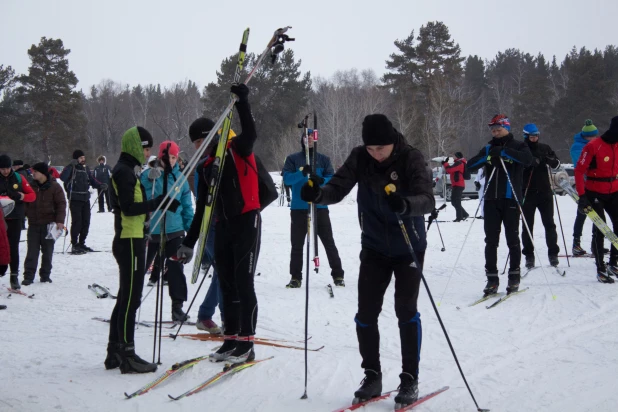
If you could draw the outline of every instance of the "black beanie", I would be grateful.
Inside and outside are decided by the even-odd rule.
[[[72,158],[74,159],[78,159],[80,157],[85,156],[85,153],[81,150],[78,149],[73,152]]]
[[[12,164],[11,158],[8,155],[4,154],[2,155],[0,155],[0,168],[11,168]]]
[[[42,162],[41,162],[34,164],[32,167],[32,169],[38,172],[47,176],[49,176],[49,168],[46,163]]]
[[[192,142],[202,138],[206,138],[215,125],[215,123],[211,119],[202,117],[197,119],[190,125],[189,130],[189,136]]]
[[[614,143],[618,141],[618,116],[616,116],[611,119],[610,127],[602,136],[607,142],[609,139],[610,143]]]
[[[154,144],[153,139],[150,133],[144,128],[140,126],[137,126],[137,128],[141,141],[142,148],[152,148]]]
[[[16,160],[18,159],[14,160],[13,161],[13,166],[17,166],[19,165],[23,166],[24,164],[25,163],[21,160]]]
[[[455,152],[455,157],[459,159],[464,157],[462,152]]]
[[[387,145],[396,143],[398,136],[398,134],[386,116],[382,114],[373,114],[365,117],[362,126],[362,137],[364,145]]]

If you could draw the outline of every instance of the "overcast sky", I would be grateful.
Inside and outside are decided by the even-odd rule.
[[[17,73],[25,73],[29,65],[27,49],[43,36],[62,39],[66,48],[70,48],[69,65],[79,79],[78,87],[84,90],[106,78],[132,85],[158,83],[164,86],[190,78],[201,86],[213,80],[222,59],[235,53],[245,27],[252,28],[248,46],[250,52],[261,52],[275,29],[287,25],[294,26],[289,34],[298,40],[288,45],[294,49],[296,58],[302,60],[301,71],[311,71],[312,75],[331,76],[336,70],[372,68],[379,76],[385,72],[385,60],[395,51],[394,40],[403,39],[429,21],[442,21],[449,27],[451,35],[461,47],[463,56],[475,54],[489,59],[507,48],[517,48],[533,54],[541,52],[548,58],[555,54],[561,60],[573,46],[604,49],[607,44],[618,44],[617,24],[618,0],[533,0],[505,1],[471,0],[349,0],[275,1],[217,0],[184,0],[168,1],[146,0],[0,0],[0,64],[13,66]]]

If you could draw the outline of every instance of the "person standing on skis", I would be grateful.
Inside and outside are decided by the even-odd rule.
[[[486,146],[482,147],[478,154],[468,161],[468,166],[471,172],[484,166],[487,188],[484,203],[485,259],[485,270],[487,278],[487,283],[484,291],[485,295],[498,293],[499,281],[497,263],[497,251],[499,244],[501,225],[504,225],[505,234],[510,255],[510,266],[508,274],[508,280],[507,293],[517,292],[519,288],[520,278],[521,248],[519,234],[519,221],[520,215],[516,197],[519,199],[522,192],[523,169],[532,164],[532,155],[529,148],[524,142],[516,140],[510,132],[510,122],[506,115],[500,114],[494,116],[488,124],[493,137]],[[508,175],[505,174],[504,166]]]
[[[404,405],[412,404],[418,398],[418,383],[422,328],[417,306],[422,268],[416,267],[398,222],[398,215],[402,219],[410,236],[413,248],[422,266],[427,245],[423,214],[434,212],[435,204],[432,187],[431,174],[421,152],[406,143],[404,138],[392,125],[389,119],[383,114],[373,114],[365,117],[362,127],[363,145],[354,148],[344,163],[325,186],[320,187],[320,178],[312,177],[301,189],[300,195],[304,201],[325,205],[339,203],[358,182],[357,198],[359,221],[362,233],[358,287],[358,311],[355,317],[356,329],[365,377],[360,388],[354,393],[355,401],[366,400],[380,395],[382,391],[382,376],[380,360],[378,318],[382,308],[383,298],[394,273],[395,279],[395,311],[399,324],[402,354],[401,384],[395,402]],[[396,187],[395,192],[387,196],[385,187],[390,184]]]
[[[451,187],[451,202],[456,211],[456,218],[453,222],[460,222],[470,217],[461,204],[463,191],[465,187],[464,172],[466,165],[466,160],[461,152],[456,152],[454,155],[454,161],[452,165],[449,163],[450,157],[446,157],[443,161],[443,167],[450,177]]]

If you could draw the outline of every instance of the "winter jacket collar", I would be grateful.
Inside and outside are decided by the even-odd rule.
[[[514,138],[511,132],[509,134],[501,138],[499,138],[493,137],[490,141],[489,143],[493,146],[503,146],[514,139]]]

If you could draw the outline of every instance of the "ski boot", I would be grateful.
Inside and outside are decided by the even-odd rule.
[[[237,340],[236,347],[234,351],[229,355],[225,362],[232,364],[238,364],[253,361],[255,357],[253,336],[239,336]]]
[[[487,283],[483,291],[484,295],[486,296],[496,294],[498,290],[499,285],[499,281],[498,274],[496,273],[494,274],[487,274]]]
[[[209,358],[211,362],[219,362],[224,361],[235,351],[237,344],[237,335],[225,335],[223,344],[217,351],[210,354]]]
[[[17,273],[11,273],[10,276],[10,285],[11,289],[18,290],[20,289],[20,286]]]
[[[618,265],[610,263],[607,267],[607,274],[611,276],[618,277]]]
[[[149,278],[149,280],[147,284],[148,287],[154,287],[152,286],[156,285],[157,279]]]
[[[28,286],[32,284],[33,282],[33,280],[29,279],[24,279],[21,283],[21,285],[26,286]]]
[[[407,406],[415,402],[418,398],[418,380],[409,373],[401,373],[400,376],[401,383],[398,389],[399,391],[394,400],[396,404],[394,409],[399,409]]]
[[[513,269],[509,269],[508,276],[507,294],[514,293],[512,292],[516,292],[519,290],[520,278],[520,269],[518,268],[511,268]]]
[[[114,342],[108,342],[107,351],[107,356],[104,362],[105,368],[107,370],[115,369],[119,367],[121,362],[121,357],[119,351],[118,353],[119,348],[119,344]]]
[[[185,322],[191,317],[184,312],[183,312],[182,308],[183,304],[182,301],[178,301],[180,302],[173,302],[172,305],[172,320],[176,322]]]
[[[572,251],[573,256],[581,256],[587,254],[587,251],[582,248],[581,249],[579,237],[576,239],[575,239],[573,244]]]
[[[50,277],[41,277],[40,280],[41,283],[52,283],[52,281]]]
[[[354,393],[354,397],[353,404],[357,404],[379,396],[382,394],[382,376],[381,372],[377,372],[373,370],[369,369],[365,369],[365,378],[361,382],[361,387]]]
[[[122,374],[131,373],[148,373],[155,372],[158,366],[154,363],[150,363],[140,358],[135,352],[133,343],[118,344],[118,355],[120,359],[120,369]]]
[[[199,320],[196,324],[197,329],[205,331],[211,334],[220,335],[222,334],[222,331],[220,327],[211,319],[206,319],[208,320]]]
[[[616,282],[608,275],[608,271],[606,266],[604,262],[601,263],[601,264],[597,266],[597,280],[602,283],[606,283],[610,284]]]
[[[300,279],[298,279],[292,278],[290,282],[286,285],[286,288],[300,288],[302,284],[302,280]]]
[[[556,267],[559,265],[559,259],[557,255],[549,255],[548,258],[549,258],[549,262],[551,266]]]
[[[85,245],[85,243],[79,243],[78,247],[79,246],[84,252],[96,252],[93,249]]]
[[[533,255],[525,255],[525,266],[527,269],[531,269],[534,268],[535,264],[535,256]]]
[[[4,310],[8,308],[7,307],[6,305],[0,305],[0,310]]]
[[[345,287],[344,277],[338,277],[333,279],[334,281],[335,286],[344,287]]]
[[[78,255],[84,254],[87,252],[83,250],[82,250],[79,244],[73,244],[71,250],[71,254]]]

